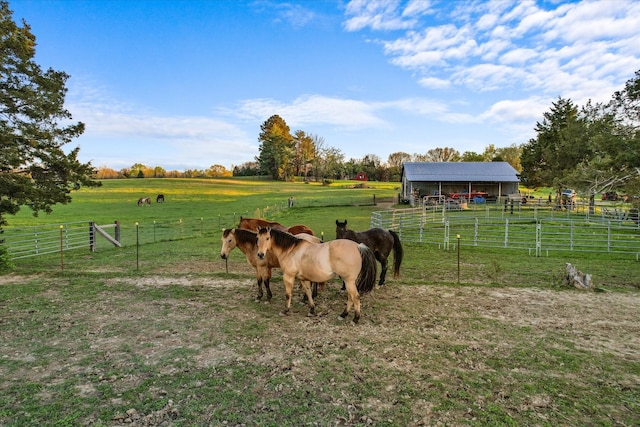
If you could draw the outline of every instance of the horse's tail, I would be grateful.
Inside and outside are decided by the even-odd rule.
[[[393,247],[394,255],[394,277],[398,277],[400,273],[400,268],[403,257],[403,247],[399,237],[397,233],[392,230],[388,230],[393,237],[394,241],[394,249]]]
[[[362,261],[361,269],[356,281],[356,286],[359,293],[368,293],[374,289],[377,275],[377,262],[374,253],[370,248],[363,244],[358,244],[358,249],[359,249]]]

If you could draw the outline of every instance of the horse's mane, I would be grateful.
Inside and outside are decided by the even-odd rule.
[[[227,237],[231,233],[233,233],[237,241],[242,244],[249,243],[256,244],[256,239],[257,233],[251,230],[240,228],[234,228],[232,229],[225,229],[223,232],[223,237]]]
[[[263,234],[270,233],[271,238],[273,238],[276,245],[284,249],[286,249],[297,246],[299,243],[305,241],[287,232],[272,228],[268,227],[262,227],[258,229],[258,234]]]

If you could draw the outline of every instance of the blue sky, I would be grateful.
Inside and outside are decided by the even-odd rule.
[[[36,61],[44,68],[51,68],[69,73],[67,107],[75,120],[86,123],[86,132],[68,147],[80,146],[80,160],[118,170],[139,163],[168,170],[205,169],[214,164],[230,167],[254,160],[258,154],[260,125],[275,113],[281,116],[293,131],[301,130],[324,139],[324,145],[341,149],[347,159],[375,154],[384,162],[392,152],[420,153],[440,146],[481,153],[490,144],[500,147],[524,143],[535,136],[534,127],[558,97],[569,98],[581,106],[589,100],[604,102],[640,69],[640,2],[611,0],[574,2],[556,1],[325,1],[75,0],[10,0],[15,21],[26,20],[37,39]]]

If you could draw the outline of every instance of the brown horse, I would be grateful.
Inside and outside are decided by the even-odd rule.
[[[245,254],[248,263],[256,269],[256,273],[258,292],[256,299],[257,301],[262,300],[263,294],[263,283],[267,294],[267,300],[270,301],[272,297],[272,293],[270,289],[270,280],[272,276],[271,271],[272,267],[279,267],[278,259],[274,255],[270,254],[262,258],[257,258],[257,234],[256,232],[240,228],[224,229],[222,236],[222,245],[220,254],[223,259],[227,259],[231,251],[236,247]]]
[[[139,198],[137,204],[139,206],[144,206],[146,205],[151,206],[151,198],[147,197],[145,198]]]
[[[381,263],[381,272],[378,286],[384,285],[388,266],[388,258],[392,250],[394,255],[394,277],[398,277],[400,273],[400,268],[403,257],[403,248],[398,235],[392,230],[386,230],[379,228],[372,228],[363,232],[356,232],[347,229],[347,220],[340,222],[336,219],[336,239],[348,239],[359,243],[363,243],[373,250],[376,258]]]
[[[262,285],[264,285],[267,295],[267,301],[271,301],[272,293],[270,289],[270,280],[272,276],[272,267],[280,268],[278,260],[273,254],[269,253],[266,257],[260,258],[257,255],[257,233],[253,231],[240,228],[223,230],[222,238],[222,245],[220,254],[222,259],[228,259],[230,252],[237,247],[246,256],[247,262],[256,269],[256,273],[258,292],[256,299],[258,301],[262,299],[263,295]],[[299,237],[314,243],[320,243],[320,238],[306,234],[300,234]]]
[[[256,231],[261,227],[269,227],[294,234],[307,233],[305,234],[315,235],[311,229],[305,225],[300,224],[288,227],[281,224],[277,222],[269,221],[259,218],[243,218],[241,215],[238,228],[243,228]]]
[[[348,296],[347,302],[340,318],[345,319],[353,305],[354,311],[354,324],[360,320],[360,293],[370,292],[375,286],[375,281],[377,274],[377,265],[373,251],[364,245],[345,239],[340,239],[322,243],[312,243],[285,232],[268,227],[258,229],[257,256],[264,259],[272,252],[277,258],[283,273],[283,279],[285,286],[286,302],[283,314],[287,314],[290,309],[293,285],[296,278],[300,280],[309,300],[310,315],[315,315],[315,307],[309,285],[310,281],[325,282],[337,276],[341,277],[345,283]]]

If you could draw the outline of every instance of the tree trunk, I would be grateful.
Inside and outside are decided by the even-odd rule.
[[[592,282],[590,274],[585,274],[581,272],[575,267],[569,263],[566,264],[565,274],[563,278],[563,285],[567,285],[572,286],[579,289],[585,289],[585,290],[593,288]]]

